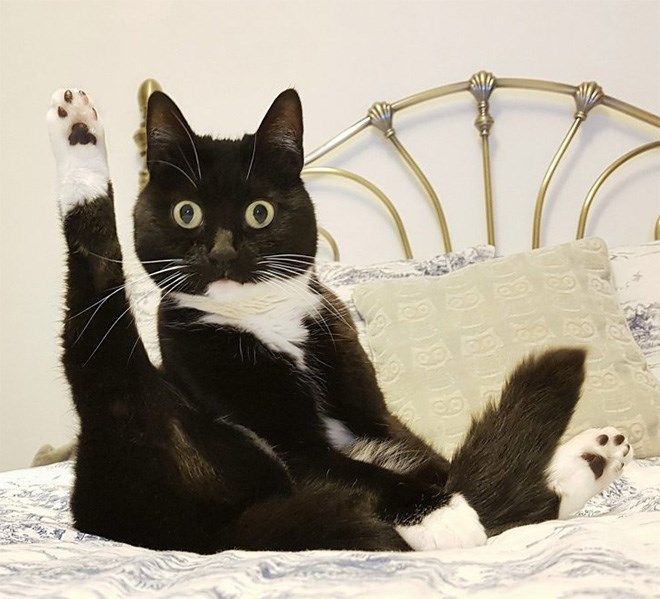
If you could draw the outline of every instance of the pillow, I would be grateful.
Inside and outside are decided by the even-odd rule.
[[[358,284],[370,281],[428,276],[433,277],[440,276],[472,264],[492,259],[495,255],[495,247],[487,245],[481,245],[459,251],[441,255],[425,260],[411,259],[386,262],[363,266],[348,265],[340,262],[329,262],[321,263],[316,266],[316,271],[319,281],[334,292],[346,305],[356,325],[359,339],[366,351],[370,352],[366,338],[365,323],[356,309],[352,298],[354,290]]]
[[[635,340],[642,350],[649,366],[649,370],[660,380],[660,242],[653,242],[638,246],[617,248],[609,251],[614,286],[629,327]]]
[[[589,427],[616,426],[624,430],[640,457],[660,454],[658,431],[660,392],[627,326],[612,285],[607,249],[602,240],[590,239],[493,260],[435,279],[372,282],[358,287],[354,294],[355,305],[367,323],[368,338],[380,383],[391,409],[416,431],[446,456],[451,455],[467,431],[471,417],[487,400],[497,400],[506,375],[522,358],[534,350],[555,346],[584,346],[588,348],[587,373],[583,393],[565,438]]]

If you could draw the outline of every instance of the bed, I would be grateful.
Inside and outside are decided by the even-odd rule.
[[[231,551],[208,557],[179,552],[157,552],[129,546],[77,532],[72,526],[67,503],[72,480],[71,462],[0,474],[0,594],[9,597],[120,597],[144,594],[166,597],[196,596],[231,597],[423,597],[469,593],[473,596],[490,596],[505,592],[511,597],[548,596],[575,596],[640,597],[657,596],[660,578],[660,459],[637,460],[626,466],[625,474],[604,493],[592,499],[576,518],[566,521],[554,521],[514,529],[490,539],[487,546],[468,550],[407,554],[315,551],[299,553],[258,553]]]
[[[455,595],[491,596],[504,593],[512,597],[545,596],[598,596],[635,597],[656,596],[660,585],[660,458],[636,459],[625,467],[623,477],[590,501],[573,519],[520,527],[491,538],[486,546],[472,549],[409,554],[345,552],[261,553],[230,551],[211,556],[145,550],[80,533],[72,527],[68,500],[73,478],[72,461],[0,474],[0,594],[4,596],[130,596],[142,594],[162,596],[279,597],[289,596],[356,597],[386,597]],[[340,248],[332,233],[321,227],[320,234],[336,261],[319,268],[341,298],[350,300],[354,285],[371,279],[442,275],[472,263],[493,258],[496,244],[489,140],[493,121],[490,111],[491,94],[498,88],[525,89],[571,96],[576,106],[568,130],[548,166],[534,204],[532,247],[542,247],[542,220],[553,178],[590,111],[598,106],[623,114],[648,131],[649,141],[628,151],[603,170],[586,194],[576,226],[576,238],[583,238],[590,212],[604,183],[629,161],[660,148],[658,116],[604,94],[594,81],[577,86],[530,79],[497,78],[482,70],[468,80],[424,91],[394,103],[376,102],[366,115],[307,156],[304,177],[341,179],[359,187],[389,214],[399,239],[404,260],[368,269],[346,267],[339,263]],[[398,112],[435,99],[456,94],[474,98],[477,107],[475,124],[481,149],[487,245],[454,253],[450,231],[438,193],[397,134],[392,117]],[[377,129],[411,173],[432,207],[447,256],[414,262],[411,239],[395,203],[381,188],[356,172],[320,164],[322,159],[370,127]],[[618,271],[616,284],[620,304],[634,338],[656,377],[660,374],[660,293],[657,272],[660,244],[645,245],[640,263],[637,249],[611,251],[612,265],[633,264],[630,268]],[[147,348],[156,363],[160,358],[152,322],[156,303],[137,288],[132,289],[135,312]],[[143,116],[148,97],[160,84],[147,79],[138,91]],[[145,141],[143,126],[134,136],[143,157]],[[654,237],[660,240],[660,216],[654,224]]]

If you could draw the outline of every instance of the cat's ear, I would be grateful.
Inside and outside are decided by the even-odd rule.
[[[304,159],[302,137],[303,139],[303,123],[301,102],[297,92],[293,89],[286,89],[276,98],[263,119],[256,133],[255,146],[255,157],[258,163],[270,170],[276,169],[279,174],[295,176],[299,176],[303,166]]]
[[[184,170],[190,170],[189,165],[198,164],[196,151],[193,140],[194,134],[180,110],[170,97],[159,91],[155,91],[150,96],[148,101],[146,123],[147,145],[147,167],[151,173],[162,168],[168,163]]]

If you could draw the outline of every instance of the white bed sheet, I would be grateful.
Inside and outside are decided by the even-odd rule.
[[[544,597],[656,597],[660,592],[660,458],[634,461],[625,468],[624,477],[593,499],[577,517],[567,521],[554,521],[513,529],[489,540],[487,546],[473,549],[409,554],[319,551],[294,553],[228,551],[210,557],[181,552],[154,552],[79,533],[72,527],[68,499],[73,478],[71,462],[0,474],[0,595],[10,597],[117,597],[142,595],[169,597],[198,596],[231,597],[405,597],[458,596],[469,592],[471,596]]]

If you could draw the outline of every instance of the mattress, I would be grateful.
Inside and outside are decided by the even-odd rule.
[[[632,461],[624,470],[624,476],[591,501],[576,517],[566,521],[552,521],[513,529],[489,539],[487,546],[470,549],[401,554],[346,551],[316,551],[295,553],[228,551],[210,556],[170,551],[158,552],[120,544],[74,530],[69,509],[69,496],[74,473],[70,462],[0,474],[0,597],[118,597],[146,595],[164,597],[203,596],[226,597],[407,597],[454,596],[468,593],[475,598],[505,594],[509,597],[638,597],[657,596],[660,591],[660,458]]]

